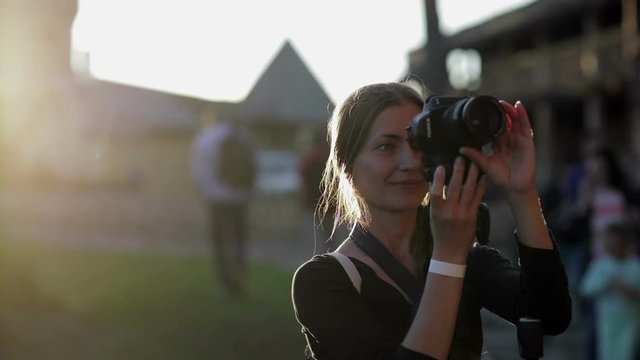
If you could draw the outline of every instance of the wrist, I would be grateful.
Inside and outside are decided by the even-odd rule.
[[[528,189],[523,191],[510,191],[505,194],[507,202],[512,208],[521,207],[528,207],[532,205],[539,206],[539,193],[536,187],[532,187]]]
[[[432,258],[430,261],[428,272],[431,273],[449,277],[461,279],[464,278],[466,271],[466,264],[457,264],[436,260]]]
[[[535,224],[542,223],[546,228],[546,223],[539,198],[537,194],[521,198],[510,204],[513,216],[517,227],[522,229],[533,226]]]
[[[469,249],[444,249],[435,247],[431,257],[431,259],[443,262],[454,264],[463,265],[467,263],[467,259],[469,251]]]

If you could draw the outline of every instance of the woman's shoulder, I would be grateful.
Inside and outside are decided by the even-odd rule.
[[[335,262],[330,254],[327,253],[323,254],[315,255],[297,267],[294,274],[294,279],[300,276],[304,277],[309,276],[322,274],[328,268],[333,268]]]
[[[310,302],[316,302],[322,298],[341,296],[347,292],[349,293],[356,292],[355,288],[344,269],[336,259],[331,254],[323,254],[321,255],[316,255],[299,266],[294,273],[292,281],[292,295],[294,302],[297,306]]]
[[[341,271],[344,272],[337,260],[329,254],[315,255],[311,258],[302,264],[295,270],[292,283],[294,290],[298,287],[306,287],[310,285],[316,286],[322,283],[334,281],[337,275],[339,277]]]

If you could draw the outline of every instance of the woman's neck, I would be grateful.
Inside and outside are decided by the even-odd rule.
[[[371,220],[368,227],[368,231],[372,233],[396,258],[400,258],[411,255],[411,242],[415,230],[417,219],[417,208],[416,211],[398,212],[378,211],[370,210]]]

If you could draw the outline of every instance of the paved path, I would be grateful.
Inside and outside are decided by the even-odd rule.
[[[0,213],[4,238],[11,242],[17,239],[29,239],[37,241],[51,241],[79,246],[103,249],[111,251],[136,251],[190,254],[194,256],[209,256],[210,250],[207,240],[204,210],[192,202],[173,199],[161,199],[123,192],[102,190],[89,192],[51,191],[38,190],[16,191],[0,191]],[[252,236],[250,254],[253,259],[292,269],[313,255],[313,242],[289,236],[270,235],[263,232],[254,232]],[[502,360],[519,359],[515,327],[488,313],[483,313],[486,352],[482,360]],[[581,326],[578,318],[565,334],[545,340],[545,359],[584,359]],[[498,239],[493,245],[502,249],[508,257],[513,250],[505,239]],[[503,218],[499,213],[505,209],[494,209],[499,215],[492,214],[492,218]],[[500,232],[500,226],[508,228],[510,224],[495,224]]]

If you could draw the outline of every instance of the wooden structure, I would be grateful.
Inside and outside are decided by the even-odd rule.
[[[541,182],[553,181],[556,166],[575,155],[581,137],[586,133],[600,134],[622,154],[640,153],[640,108],[638,84],[638,5],[636,0],[539,0],[528,5],[441,39],[440,51],[445,54],[455,49],[473,49],[480,54],[482,63],[481,83],[479,88],[471,91],[446,88],[445,92],[461,94],[488,94],[511,101],[520,100],[525,102],[534,122],[541,168],[539,175]],[[447,72],[442,65],[436,70],[426,60],[430,55],[426,46],[412,53],[412,72],[425,77],[426,70]]]

